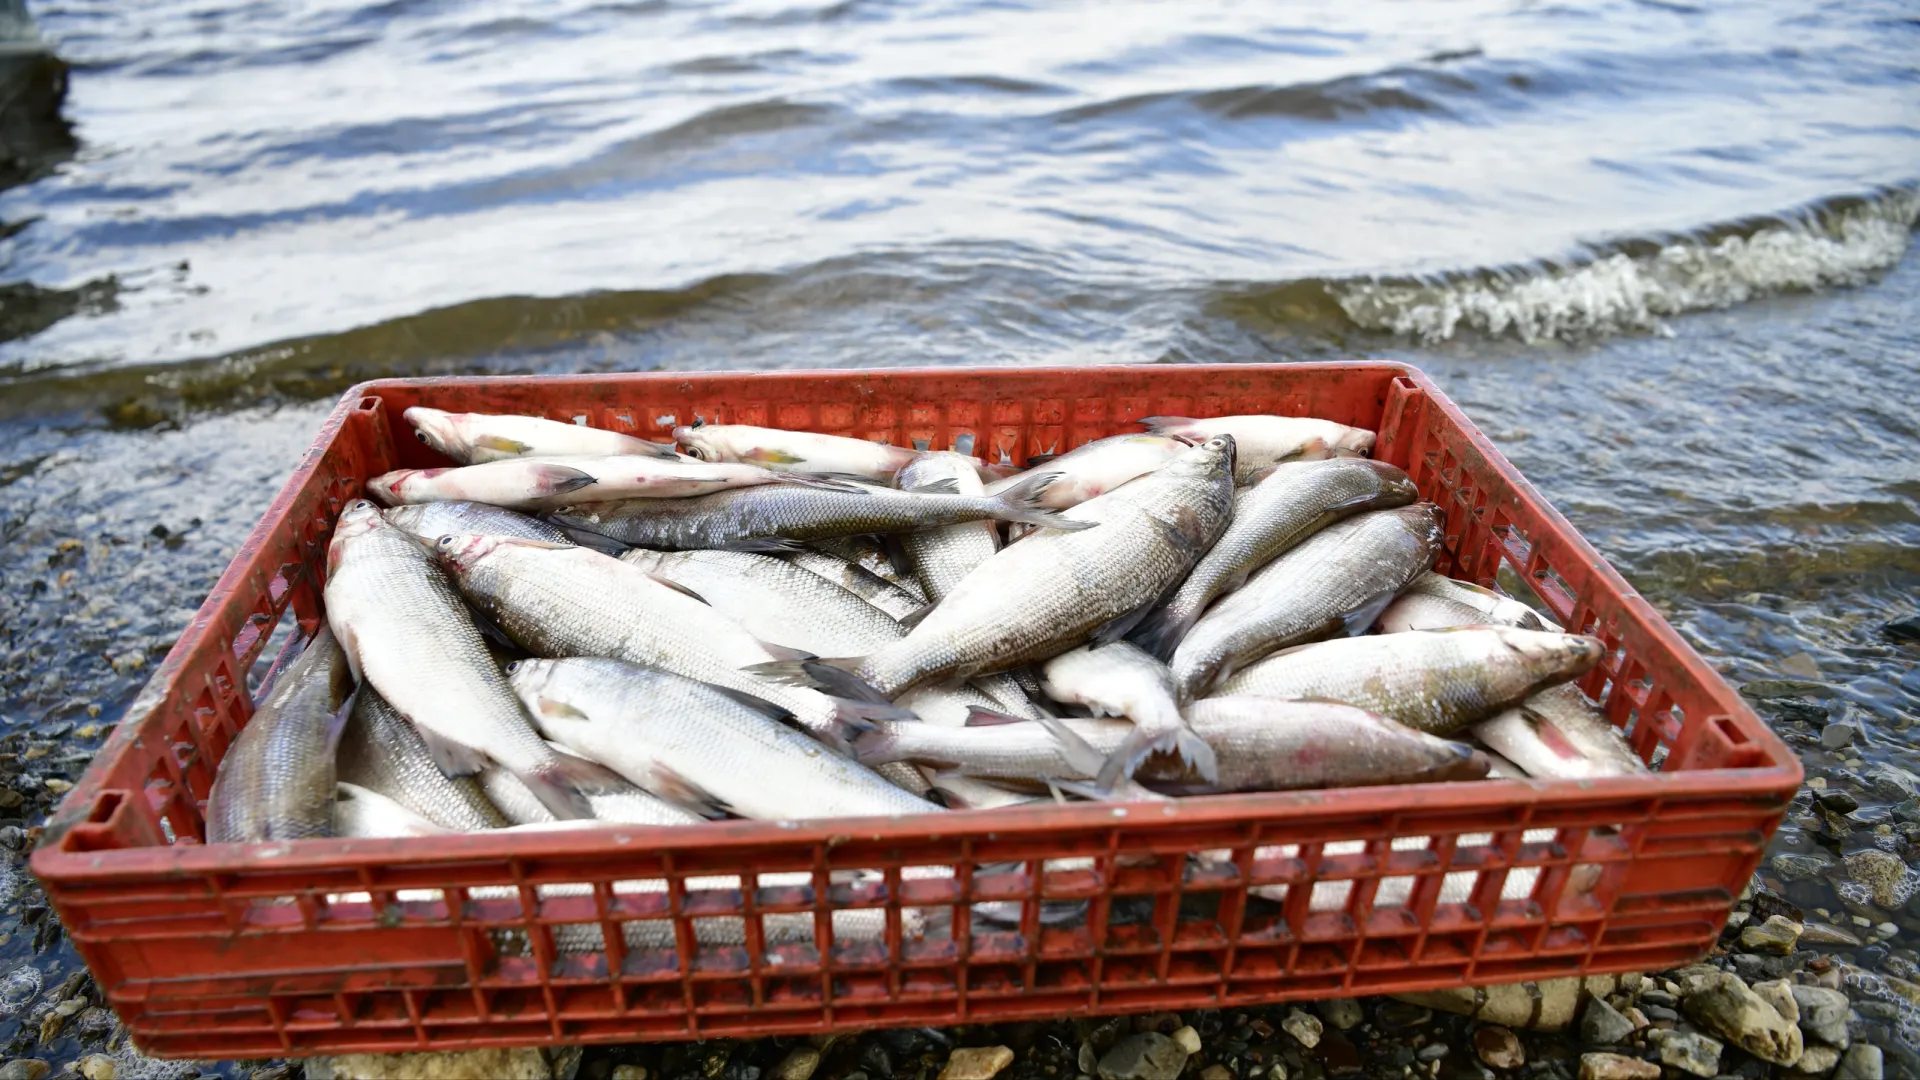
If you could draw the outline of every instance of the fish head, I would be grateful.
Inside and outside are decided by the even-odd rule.
[[[367,493],[382,503],[389,506],[404,504],[409,501],[409,491],[412,486],[411,481],[417,478],[429,478],[446,470],[440,469],[402,469],[390,471],[367,480],[365,487]]]
[[[337,571],[345,555],[346,546],[356,538],[368,535],[385,524],[379,507],[368,499],[357,499],[348,504],[337,521],[328,551],[328,573],[330,577]]]
[[[1165,467],[1179,474],[1200,477],[1225,477],[1230,479],[1234,471],[1236,456],[1236,443],[1233,435],[1222,433],[1211,437],[1171,459]]]
[[[1598,639],[1590,636],[1508,628],[1499,628],[1503,644],[1516,655],[1527,668],[1543,677],[1560,681],[1582,675],[1596,665],[1606,650]]]
[[[683,453],[697,460],[710,463],[731,460],[724,441],[717,432],[680,424],[672,430],[672,437]]]
[[[1386,462],[1367,460],[1363,463],[1355,463],[1356,468],[1363,466],[1377,476],[1382,499],[1402,505],[1416,502],[1420,496],[1417,485],[1405,471]]]
[[[403,417],[413,428],[416,439],[442,454],[457,461],[465,461],[470,458],[473,448],[471,440],[464,431],[464,416],[422,406],[413,406],[404,411]]]
[[[1365,457],[1369,455],[1375,443],[1375,432],[1355,427],[1345,427],[1339,433],[1326,441],[1326,448],[1331,457]]]
[[[482,560],[506,544],[512,542],[512,538],[492,535],[451,533],[442,535],[433,543],[434,552],[455,575],[464,575],[472,572]]]

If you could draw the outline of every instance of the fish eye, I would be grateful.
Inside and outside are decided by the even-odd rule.
[[[516,660],[510,662],[505,666],[504,671],[510,675],[516,673],[522,666],[522,661]]]
[[[444,535],[438,539],[437,544],[441,549],[451,549],[454,543],[454,536],[450,534]]]
[[[415,438],[422,443],[426,443],[429,441],[427,435],[424,431],[416,429],[414,433]]]

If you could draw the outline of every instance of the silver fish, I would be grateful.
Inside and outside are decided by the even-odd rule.
[[[1090,527],[1084,531],[1039,533],[1001,551],[977,568],[900,642],[865,657],[844,660],[841,664],[886,695],[896,695],[923,683],[1002,671],[1052,656],[1092,640],[1118,639],[1179,580],[1224,528],[1231,501],[1232,439],[1222,437],[1190,450],[1142,479],[1066,511],[1066,517]]]
[[[924,598],[858,565],[819,551],[806,550],[785,553],[781,556],[794,565],[843,587],[897,620],[909,617],[926,606]]]
[[[997,527],[989,521],[977,521],[905,533],[899,540],[923,594],[934,603],[944,598],[960,580],[997,551],[999,544]],[[915,490],[930,484],[952,484],[961,495],[976,496],[987,495],[970,458],[949,452],[923,454],[899,470],[895,483],[904,490]],[[1045,496],[1051,496],[1058,481],[1048,485]]]
[[[1060,478],[1049,486],[1043,497],[1043,504],[1057,509],[1065,509],[1113,490],[1163,465],[1192,445],[1188,440],[1153,434],[1123,434],[1093,441],[1057,456],[1045,458],[1033,464],[1034,469],[1060,473]],[[994,494],[1019,481],[1019,475],[987,486],[987,494]]]
[[[444,501],[473,501],[514,509],[546,509],[607,500],[684,498],[761,485],[794,483],[798,479],[749,465],[660,459],[648,456],[631,455],[618,457],[515,458],[452,468],[402,469],[382,474],[367,481],[367,490],[384,503],[405,504]]]
[[[443,835],[451,831],[388,797],[350,783],[341,783],[337,785],[336,806],[340,836],[354,838],[388,838]]]
[[[1052,477],[1041,473],[997,497],[975,497],[931,491],[905,492],[877,487],[836,488],[779,484],[726,491],[685,499],[645,499],[581,505],[552,516],[556,525],[598,534],[629,545],[663,549],[731,548],[745,550],[790,550],[800,542],[840,536],[902,532],[988,518],[1029,523],[1061,530],[1088,527],[1038,507],[1038,500]]]
[[[455,533],[509,536],[558,544],[571,544],[567,534],[548,523],[524,514],[487,504],[467,501],[443,501],[396,506],[383,511],[383,516],[391,523],[430,545],[440,536]]]
[[[522,660],[511,674],[514,685],[549,737],[610,767],[643,788],[682,805],[698,805],[753,818],[782,819],[933,813],[941,808],[899,789],[867,768],[831,752],[780,722],[769,704],[667,673],[611,659]]]
[[[490,760],[516,772],[559,818],[590,816],[585,800],[574,788],[563,762],[538,737],[491,657],[464,603],[431,554],[406,533],[385,521],[371,501],[359,500],[349,505],[339,521],[329,551],[329,572],[324,594],[329,622],[356,674],[374,687],[418,731],[446,775],[472,775]]]
[[[1430,566],[1442,540],[1439,509],[1427,503],[1409,507],[1365,513],[1327,527],[1254,573],[1244,585],[1212,605],[1182,638],[1169,663],[1184,701],[1200,697],[1239,668],[1280,648],[1345,633],[1364,633],[1382,607],[1416,575]]]
[[[1219,695],[1339,701],[1365,708],[1431,734],[1449,737],[1513,706],[1543,688],[1576,678],[1592,668],[1604,650],[1595,638],[1501,627],[1465,627],[1433,631],[1416,631],[1331,640],[1283,650],[1240,669],[1219,686]]]
[[[1450,578],[1430,571],[1417,577],[1382,613],[1376,625],[1381,633],[1490,624],[1537,630],[1558,630],[1527,605],[1481,586]]]
[[[803,550],[791,553],[793,557],[819,553],[839,558],[912,594],[922,607],[927,599],[917,580],[906,566],[904,552],[890,546],[877,536],[853,536],[821,538],[810,542]]]
[[[1159,750],[1175,754],[1209,783],[1218,778],[1218,763],[1212,750],[1186,723],[1182,715],[1172,677],[1165,664],[1129,642],[1121,641],[1099,646],[1082,646],[1047,661],[1040,669],[1042,690],[1057,702],[1086,706],[1095,716],[1114,716],[1131,720],[1136,730],[1117,762],[1129,775],[1147,755]]]
[[[346,660],[328,627],[322,626],[300,655],[279,672],[252,716],[221,760],[207,801],[206,838],[209,843],[286,840],[334,835],[334,750],[344,719],[351,683]]]
[[[1256,486],[1237,490],[1231,523],[1172,597],[1141,626],[1134,639],[1155,656],[1168,657],[1214,599],[1241,586],[1248,576],[1309,536],[1340,519],[1364,510],[1402,507],[1418,499],[1417,488],[1402,470],[1387,464],[1364,459],[1336,459],[1286,463]]]
[[[447,412],[416,405],[403,413],[419,440],[464,466],[509,458],[542,455],[577,456],[642,455],[677,460],[673,447],[606,430],[529,416]]]
[[[620,556],[621,560],[687,588],[719,612],[731,618],[759,639],[818,655],[834,656],[865,652],[900,638],[906,632],[895,619],[838,585],[778,557],[750,552],[720,551],[658,552],[635,548]]]
[[[741,462],[785,472],[830,476],[856,476],[882,483],[890,482],[898,470],[916,458],[918,451],[844,436],[731,424],[708,424],[675,427],[673,439],[691,456],[707,462]]]
[[[777,685],[743,671],[745,666],[793,657],[792,652],[759,640],[734,620],[641,569],[584,547],[554,547],[505,538],[448,536],[440,539],[437,550],[453,569],[458,586],[513,639],[536,656],[610,656],[771,700],[793,714],[799,723],[826,739],[838,739],[842,726],[875,715],[898,714],[892,706],[837,700],[808,687]]]
[[[1469,747],[1422,733],[1356,707],[1326,702],[1290,702],[1238,697],[1206,699],[1189,707],[1186,719],[1217,754],[1221,774],[1211,788],[1226,791],[1273,790],[1474,778],[1485,773]],[[1091,779],[1132,734],[1132,726],[1124,721],[1069,719],[954,728],[887,722],[860,737],[856,748],[864,762],[911,760],[981,778],[1029,781],[1045,777],[1079,780]],[[1179,762],[1159,756],[1149,760],[1140,775],[1158,781],[1192,783],[1196,778]],[[1061,737],[1059,726],[1080,741]]]
[[[504,827],[511,824],[484,795],[472,776],[450,778],[443,774],[419,734],[372,687],[362,688],[358,693],[338,748],[338,780],[389,798],[450,831],[465,832]]]
[[[1267,466],[1288,460],[1367,455],[1373,446],[1376,434],[1367,430],[1313,418],[1266,415],[1241,415],[1201,419],[1172,416],[1150,416],[1139,421],[1151,434],[1177,437],[1195,442],[1223,434],[1234,436],[1240,451],[1235,473],[1240,478]]]

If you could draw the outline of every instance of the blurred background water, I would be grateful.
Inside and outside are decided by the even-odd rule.
[[[89,757],[296,461],[333,395],[361,377],[412,373],[1397,358],[1429,369],[1558,507],[1805,751],[1812,774],[1863,792],[1858,838],[1802,806],[1780,849],[1832,859],[1888,820],[1868,772],[1915,765],[1920,647],[1885,628],[1920,609],[1920,271],[1908,250],[1920,200],[1920,21],[1904,3],[1455,2],[1031,4],[993,0],[637,0],[613,3],[407,0],[58,0],[11,19],[0,143],[0,760],[16,793],[0,816],[29,827]],[[16,858],[0,876],[0,959],[52,990],[75,964]],[[0,987],[0,1033],[18,1053],[40,1034],[33,1004]],[[1854,745],[1821,747],[1819,721],[1785,699],[1860,725]]]

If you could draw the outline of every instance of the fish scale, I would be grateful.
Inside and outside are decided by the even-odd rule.
[[[996,526],[984,520],[910,532],[900,538],[916,579],[928,601],[938,603],[971,571],[994,554],[999,547]],[[933,482],[945,480],[954,484],[959,495],[983,496],[987,493],[970,458],[950,452],[924,453],[901,469],[895,478],[898,487],[909,490]]]
[[[1192,565],[1223,529],[1231,505],[1233,441],[1223,436],[1189,450],[1146,477],[1066,511],[1066,518],[1096,526],[1082,531],[1039,533],[1007,547],[979,566],[902,641],[850,665],[858,676],[890,696],[932,679],[1001,671],[1063,652],[1089,640],[1103,624],[1135,613],[1158,600]]]
[[[496,666],[461,596],[427,550],[408,534],[386,522],[372,503],[361,499],[347,507],[331,543],[325,601],[329,622],[358,673],[422,734],[448,773],[472,773],[488,759],[517,773],[558,817],[589,817],[585,800],[572,790],[565,766],[538,736]]]
[[[473,777],[449,778],[442,773],[419,734],[371,687],[361,689],[340,742],[338,757],[339,780],[384,795],[445,828],[459,832],[504,827],[511,823],[486,797]]]
[[[1254,573],[1241,588],[1220,599],[1197,620],[1176,648],[1169,664],[1184,701],[1200,697],[1234,670],[1280,648],[1334,635],[1358,613],[1386,600],[1431,565],[1441,540],[1439,509],[1427,503],[1398,509],[1368,512],[1327,527]]]
[[[896,620],[839,585],[777,557],[750,552],[720,551],[658,552],[637,548],[620,556],[620,560],[681,584],[763,640],[821,655],[845,655],[876,648],[899,638],[905,632]]]

